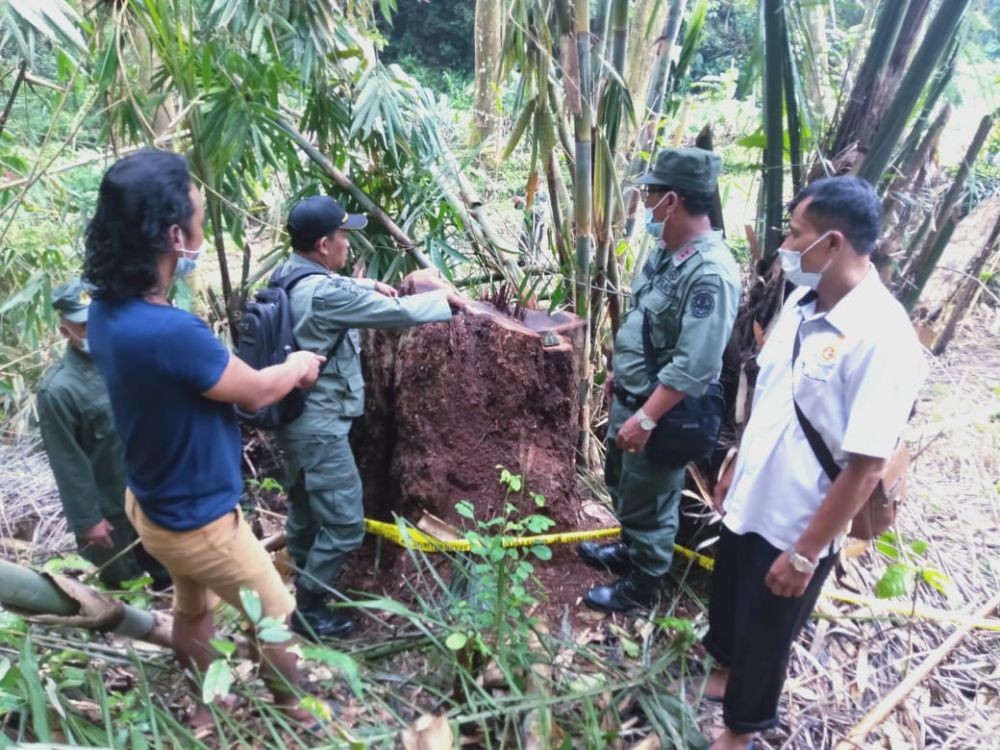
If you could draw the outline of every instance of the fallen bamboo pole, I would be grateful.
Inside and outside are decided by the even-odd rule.
[[[1000,618],[976,618],[963,612],[919,605],[915,607],[910,602],[895,602],[856,594],[835,588],[823,590],[822,597],[870,609],[874,617],[886,617],[896,615],[934,622],[963,625],[969,623],[973,629],[987,630],[1000,632]]]
[[[868,734],[880,724],[899,703],[954,650],[971,629],[975,621],[988,617],[1000,604],[1000,592],[996,592],[990,600],[975,613],[971,613],[967,621],[957,626],[950,636],[938,647],[900,683],[877,703],[847,734],[844,740],[838,743],[835,750],[848,750],[868,746],[865,741]]]
[[[58,584],[55,579],[49,578],[30,569],[4,560],[0,560],[0,606],[40,620],[44,624],[55,626],[80,627],[99,630],[169,648],[172,625],[171,619],[161,614],[132,607],[83,584],[65,579]]]

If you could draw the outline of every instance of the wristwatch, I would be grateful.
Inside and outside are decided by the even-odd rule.
[[[656,426],[657,422],[646,415],[642,408],[639,408],[635,413],[639,423],[639,426],[645,431],[652,431]]]
[[[798,553],[793,546],[789,548],[787,552],[792,566],[797,571],[806,574],[812,574],[817,567],[817,563]]]

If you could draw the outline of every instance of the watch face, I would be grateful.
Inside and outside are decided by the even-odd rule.
[[[797,554],[791,557],[791,561],[794,568],[799,572],[806,573],[810,573],[814,571],[815,567],[808,559],[800,555]]]

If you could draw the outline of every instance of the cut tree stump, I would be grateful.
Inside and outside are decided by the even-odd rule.
[[[468,527],[468,521],[457,514],[454,507],[460,500],[472,500],[478,521],[503,515],[506,491],[500,483],[498,465],[523,476],[525,490],[546,496],[546,513],[556,521],[554,531],[572,529],[583,521],[575,481],[575,447],[577,440],[583,321],[573,314],[525,310],[522,323],[486,303],[473,302],[450,322],[424,325],[400,331],[367,331],[363,342],[367,394],[365,415],[357,424],[351,437],[365,489],[365,516],[390,521],[397,513],[415,524],[425,511],[459,527]],[[533,499],[511,496],[521,515],[537,512]]]

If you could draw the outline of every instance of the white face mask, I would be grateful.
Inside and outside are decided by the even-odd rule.
[[[187,252],[192,253],[192,256],[181,255],[178,260],[177,264],[174,271],[175,276],[180,276],[182,277],[190,275],[197,267],[201,256],[208,244],[204,239],[200,246],[196,249],[192,251],[185,248],[182,252]]]
[[[801,252],[782,248],[778,249],[782,269],[787,279],[798,286],[805,286],[815,290],[821,281],[822,275],[828,268],[833,259],[829,260],[819,272],[808,272],[803,270],[801,266],[802,257],[809,252],[830,233],[826,232]]]

